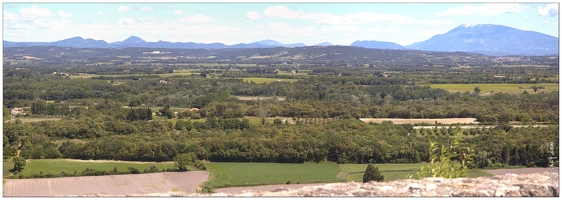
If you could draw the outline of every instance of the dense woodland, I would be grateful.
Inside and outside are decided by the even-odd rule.
[[[417,68],[367,65],[289,65],[249,66],[223,65],[218,66],[95,66],[49,64],[39,65],[9,65],[4,67],[3,87],[4,117],[3,148],[5,157],[17,155],[27,158],[107,159],[137,161],[171,161],[176,155],[194,152],[198,158],[213,161],[266,162],[285,162],[294,163],[330,161],[340,163],[416,163],[429,161],[429,141],[450,142],[455,132],[462,132],[463,144],[476,150],[475,160],[471,167],[490,168],[508,165],[548,166],[551,141],[557,156],[559,140],[559,91],[542,92],[538,91],[517,94],[497,93],[482,95],[475,91],[454,93],[428,86],[435,83],[461,84],[466,83],[557,83],[558,67],[517,66],[506,67],[488,62],[483,66],[461,69],[453,66],[420,64]],[[497,126],[489,128],[461,129],[455,125],[441,129],[415,129],[412,124],[400,125],[389,122],[367,124],[358,118],[476,118],[479,122]],[[248,77],[299,79],[295,82],[276,81],[260,84],[242,79]],[[509,123],[514,121],[529,124],[547,124],[548,127],[513,128]],[[10,116],[10,110],[22,106],[27,114],[23,116]],[[264,100],[239,100],[236,96],[251,96],[272,97]],[[161,76],[175,70],[189,70],[192,74]],[[97,74],[87,78],[72,78],[79,73]],[[29,119],[43,119],[36,122],[24,122]],[[277,73],[284,70],[295,73],[283,74]],[[548,59],[543,57],[537,57],[532,60]],[[61,75],[63,71],[71,76]]]

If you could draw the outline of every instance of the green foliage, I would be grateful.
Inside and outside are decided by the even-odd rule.
[[[126,118],[126,119],[130,121],[141,120],[152,120],[152,110],[148,107],[144,107],[146,108],[131,108]]]
[[[140,174],[140,170],[136,169],[138,168],[132,167],[128,167],[129,173],[134,174]]]
[[[166,104],[166,106],[158,111],[161,113],[162,117],[163,116],[169,119],[174,118],[174,112],[170,110],[170,106],[169,104]]]
[[[462,177],[467,170],[469,164],[473,162],[474,152],[473,148],[461,146],[461,131],[456,131],[452,144],[442,145],[440,147],[439,143],[432,141],[430,143],[430,163],[426,172],[423,166],[418,173],[418,177],[421,179],[428,175],[432,177],[438,177],[453,178]]]
[[[13,161],[14,166],[13,167],[13,171],[16,172],[21,172],[24,168],[25,165],[26,167],[26,162],[25,158],[21,157],[17,156],[19,157],[14,157],[12,161]]]
[[[479,87],[475,87],[474,90],[475,93],[480,93],[481,89]]]
[[[188,171],[188,166],[190,166],[194,165],[196,161],[198,161],[196,154],[192,152],[189,153],[176,155],[174,158],[175,165],[178,169],[180,171]],[[201,165],[198,166],[202,167]]]
[[[381,174],[378,167],[375,167],[371,164],[370,163],[367,167],[363,176],[363,183],[371,181],[381,182],[384,181],[384,176],[382,175]]]

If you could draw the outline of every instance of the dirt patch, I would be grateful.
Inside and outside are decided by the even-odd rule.
[[[514,174],[530,174],[539,173],[550,172],[551,168],[520,168],[516,169],[505,169],[489,170],[485,170],[489,173],[490,173],[494,175],[504,175],[509,173]],[[552,173],[559,173],[559,168],[557,167],[553,168],[552,169]]]
[[[122,197],[127,196],[159,196],[177,193],[191,194],[196,193],[198,186],[208,180],[209,176],[208,172],[197,171],[195,172],[174,172],[143,174],[121,175],[56,178],[28,179],[5,179],[3,187],[3,197],[56,197],[87,196]]]
[[[234,194],[249,191],[274,191],[284,189],[299,189],[308,186],[320,186],[325,185],[330,183],[316,183],[314,184],[289,184],[267,185],[259,186],[241,187],[237,187],[223,188],[215,189],[215,193],[221,193]]]
[[[372,122],[377,123],[381,123],[384,121],[390,121],[394,123],[395,124],[413,124],[422,123],[435,124],[436,120],[438,123],[445,124],[458,124],[456,123],[463,124],[478,124],[478,122],[476,122],[476,118],[454,118],[432,119],[410,119],[390,118],[361,118],[359,119],[367,123]]]

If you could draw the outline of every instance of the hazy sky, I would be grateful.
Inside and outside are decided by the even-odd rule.
[[[425,40],[437,34],[442,34],[462,24],[498,24],[525,30],[535,31],[558,37],[559,25],[558,3],[550,4],[546,3],[528,4],[519,3],[505,4],[451,3],[262,3],[135,3],[100,3],[96,4],[74,3],[33,3],[27,4],[3,3],[3,40],[12,41],[37,41],[50,42],[77,36],[110,42],[121,41],[133,35],[140,37],[147,41],[195,42],[206,43],[220,42],[225,44],[248,43],[267,39],[271,39],[284,43],[303,43],[307,45],[329,42],[333,44],[348,45],[357,40],[373,40],[394,42],[403,45]]]

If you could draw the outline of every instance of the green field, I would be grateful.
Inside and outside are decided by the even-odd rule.
[[[283,184],[289,181],[293,184],[298,183],[329,182],[336,182],[347,181],[362,182],[363,174],[368,164],[345,164],[325,163],[315,164],[311,163],[303,164],[273,163],[232,163],[220,162],[218,163],[208,163],[209,170],[211,173],[211,178],[205,185],[208,187],[214,188],[240,186],[246,186],[269,184]],[[380,170],[386,181],[390,181],[407,178],[408,174],[412,174],[413,178],[417,177],[417,173],[422,166],[427,166],[427,163],[417,163],[413,164],[374,164]],[[472,177],[493,176],[483,170],[475,169],[471,169],[464,175],[467,177]],[[345,175],[345,180],[339,179]]]
[[[305,70],[299,70],[299,71],[298,75],[297,73],[292,73],[292,71],[280,71],[282,70],[278,71],[278,75],[282,75],[297,76],[306,76],[308,75],[307,71],[308,72],[312,70],[306,70],[306,73]]]
[[[51,173],[52,174],[60,174],[64,170],[68,173],[74,173],[75,170],[78,173],[88,168],[92,169],[109,171],[117,167],[119,172],[124,172],[128,171],[128,167],[134,167],[142,171],[149,168],[154,165],[160,170],[170,168],[174,168],[174,162],[164,162],[160,163],[154,162],[132,162],[110,161],[98,161],[92,162],[88,161],[65,159],[29,159],[21,174],[28,176],[42,172],[45,174]],[[8,177],[12,173],[8,171],[13,168],[13,163],[11,159],[8,159],[3,162],[3,176]]]
[[[298,79],[289,79],[271,78],[264,78],[256,77],[252,77],[250,78],[243,78],[243,81],[246,82],[250,83],[252,81],[258,84],[266,83],[270,83],[278,81],[283,82],[290,82],[290,83],[298,81]]]
[[[205,184],[209,187],[216,188],[228,186],[261,185],[259,184],[285,184],[288,180],[292,183],[329,182],[337,182],[337,175],[339,171],[338,165],[334,163],[310,164],[276,163],[231,163],[224,162],[220,163],[206,163],[211,173],[211,179]]]
[[[378,167],[384,177],[384,181],[391,181],[401,179],[406,179],[409,173],[413,178],[417,178],[417,173],[422,166],[427,167],[427,163],[415,163],[413,164],[374,164],[375,167]],[[366,168],[368,164],[340,164],[339,167],[341,172],[347,172],[346,181],[362,182],[363,175]],[[471,169],[466,172],[465,176],[473,178],[476,177],[489,176],[493,176],[485,171],[478,169]]]
[[[32,117],[34,118],[26,117],[17,117],[15,118],[10,120],[9,122],[15,121],[19,119],[20,121],[25,123],[45,121],[54,121],[62,119],[63,118],[56,117],[52,117],[38,118]]]
[[[501,92],[506,93],[522,93],[526,91],[530,93],[534,93],[532,86],[544,87],[544,89],[540,89],[536,92],[540,92],[544,91],[547,92],[552,91],[559,90],[559,84],[555,83],[541,83],[537,84],[433,84],[429,86],[432,88],[437,88],[444,89],[450,92],[465,92],[467,91],[473,93],[475,87],[479,87],[481,90],[480,94],[491,93],[497,93]]]

